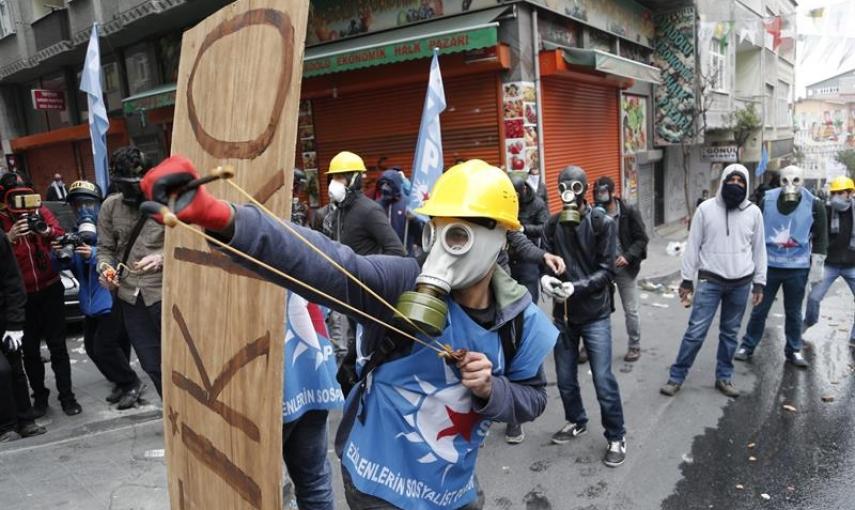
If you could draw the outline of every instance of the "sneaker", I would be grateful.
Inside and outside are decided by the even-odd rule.
[[[671,397],[675,396],[677,392],[679,392],[681,388],[681,384],[671,380],[670,379],[667,383],[660,388],[660,393],[667,396]]]
[[[809,363],[806,360],[801,352],[797,351],[787,356],[787,362],[798,368],[804,369],[809,367]]]
[[[114,385],[111,392],[105,399],[108,403],[113,404],[117,403],[123,395],[124,391],[119,385]]]
[[[572,439],[581,435],[587,432],[586,424],[576,424],[568,421],[560,430],[553,434],[551,441],[555,444],[564,444],[568,442]]]
[[[744,347],[740,347],[736,352],[734,356],[734,360],[745,362],[747,362],[751,360],[753,353]]]
[[[508,423],[506,427],[505,436],[505,441],[509,444],[519,444],[523,442],[525,438],[525,433],[523,428],[521,424],[516,424]]]
[[[18,433],[23,438],[35,436],[47,433],[47,431],[45,427],[37,425],[35,422],[27,421],[19,424]]]
[[[587,351],[584,346],[581,346],[578,354],[578,358],[577,360],[578,364],[583,364],[587,363],[588,359],[588,355]]]
[[[79,415],[82,411],[82,408],[73,396],[62,401],[61,402],[61,406],[65,414],[69,416]]]
[[[626,456],[626,442],[624,437],[622,440],[609,441],[607,450],[603,460],[604,464],[609,467],[618,467],[624,463]]]
[[[22,438],[19,434],[13,430],[9,430],[0,434],[0,443],[5,443],[13,441]]]
[[[117,410],[126,410],[134,407],[139,400],[142,393],[142,389],[141,385],[137,384],[123,393],[118,401],[117,406]]]
[[[34,419],[43,417],[46,415],[48,406],[48,395],[44,395],[43,397],[39,396],[38,397],[34,397],[31,415]]]
[[[732,398],[736,398],[740,396],[740,392],[735,388],[730,380],[720,379],[716,380],[715,387],[717,390],[726,396]]]
[[[624,358],[624,362],[634,362],[640,359],[641,351],[639,347],[630,347],[627,352]]]

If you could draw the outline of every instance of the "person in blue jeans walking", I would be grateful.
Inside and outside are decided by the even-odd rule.
[[[686,248],[682,259],[680,297],[686,307],[694,299],[688,326],[681,343],[675,363],[671,366],[669,380],[659,391],[666,396],[674,396],[680,389],[706,337],[717,310],[721,304],[715,388],[727,396],[734,398],[739,396],[739,392],[732,384],[733,356],[737,346],[737,337],[750,293],[753,306],[757,306],[763,301],[763,287],[766,283],[767,260],[762,213],[757,206],[748,201],[749,173],[743,165],[731,164],[723,170],[719,191],[715,199],[705,201],[695,211]],[[693,283],[698,278],[697,290]]]
[[[817,323],[819,318],[820,304],[831,286],[837,278],[842,277],[848,285],[851,291],[855,296],[855,230],[853,226],[855,222],[855,207],[853,207],[853,193],[855,193],[855,184],[849,177],[839,176],[830,183],[830,201],[827,211],[829,234],[829,240],[823,275],[820,281],[813,284],[808,298],[803,326],[805,330]],[[850,346],[855,347],[855,325],[849,335]]]
[[[802,353],[802,306],[808,281],[819,281],[827,247],[827,222],[824,204],[803,187],[803,171],[795,166],[788,166],[780,171],[781,186],[766,193],[759,206],[763,214],[765,230],[765,242],[768,255],[768,270],[763,302],[753,310],[741,344],[734,358],[739,361],[749,361],[763,336],[767,317],[779,288],[783,289],[785,316],[785,356],[788,363],[800,368],[807,368],[808,364]]]
[[[586,174],[581,167],[570,165],[559,174],[559,191],[563,206],[562,212],[551,217],[546,226],[544,236],[545,249],[563,258],[567,269],[557,277],[546,275],[540,279],[543,293],[553,299],[553,319],[561,334],[554,350],[558,387],[564,408],[566,424],[552,436],[552,443],[563,444],[586,432],[588,420],[581,397],[578,376],[579,344],[583,341],[588,354],[603,425],[608,445],[603,461],[608,467],[617,467],[625,461],[626,449],[624,419],[618,383],[611,369],[612,355],[612,341],[610,316],[613,311],[613,289],[614,267],[617,245],[617,223],[601,208],[591,208],[584,198],[588,187]]]

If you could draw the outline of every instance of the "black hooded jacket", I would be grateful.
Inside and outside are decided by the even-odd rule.
[[[2,288],[0,292],[0,297],[2,308],[0,318],[0,332],[7,330],[22,330],[24,326],[25,314],[26,294],[21,273],[11,245],[5,233],[0,228],[0,284]]]
[[[543,238],[546,250],[563,258],[566,265],[565,273],[559,276],[559,280],[572,282],[575,288],[574,294],[564,303],[555,303],[552,316],[560,323],[566,322],[577,325],[585,324],[608,317],[613,310],[613,293],[614,263],[617,247],[617,223],[599,208],[587,208],[587,212],[579,225],[573,228],[559,222],[559,215],[555,214],[549,220],[546,226]]]
[[[393,229],[385,212],[381,206],[366,196],[360,191],[355,191],[338,207],[334,209],[330,208],[328,213],[330,222],[328,236],[348,246],[359,255],[369,255],[378,254],[406,256],[400,239]]]

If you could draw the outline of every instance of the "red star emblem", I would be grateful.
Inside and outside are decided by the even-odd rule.
[[[427,201],[430,197],[430,193],[428,192],[425,192],[421,193],[422,197],[421,198],[422,202],[423,202]]]
[[[472,431],[475,425],[481,418],[479,414],[471,410],[467,413],[458,413],[448,406],[446,406],[447,413],[452,425],[438,432],[436,439],[438,440],[444,437],[459,435],[469,442],[471,438]]]

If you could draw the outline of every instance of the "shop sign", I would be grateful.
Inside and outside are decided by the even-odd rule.
[[[695,110],[695,11],[693,7],[687,7],[656,16],[656,45],[654,51],[654,65],[660,68],[662,84],[655,88],[655,126],[654,142],[656,146],[678,144],[694,136]]]
[[[632,0],[535,0],[536,2],[585,24],[638,44],[652,48],[654,44],[655,29],[653,16],[650,10]]]
[[[496,0],[473,0],[454,2],[434,0],[311,0],[306,39],[307,46],[383,30],[395,28],[432,19],[497,6]]]
[[[64,92],[60,91],[41,89],[32,89],[31,92],[33,107],[36,110],[66,110],[65,96]]]
[[[713,162],[725,162],[730,163],[738,161],[738,149],[736,145],[724,145],[720,146],[703,146],[701,155],[703,159]]]
[[[399,43],[383,45],[365,49],[361,49],[313,59],[304,62],[303,77],[309,77],[363,68],[372,66],[432,57],[433,48],[439,48],[441,53],[451,53],[460,52],[497,45],[497,32],[495,27],[484,28],[439,36],[430,36]]]

